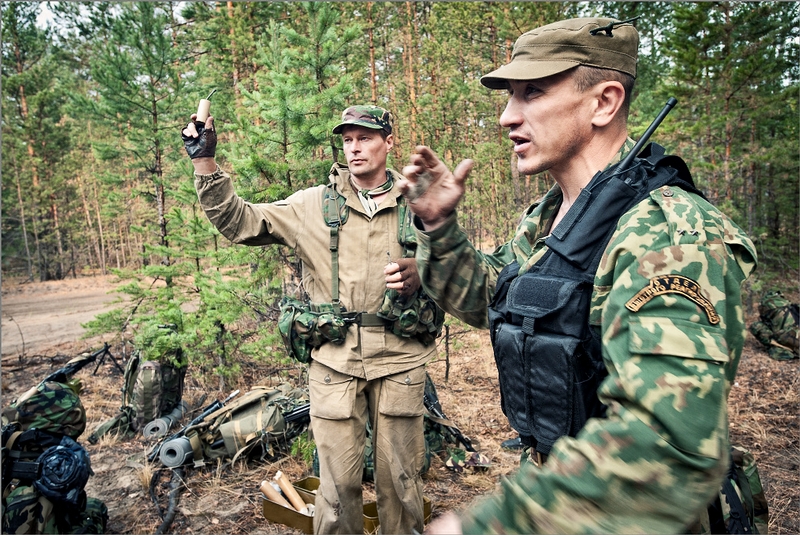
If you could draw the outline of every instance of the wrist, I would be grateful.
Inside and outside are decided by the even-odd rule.
[[[431,220],[426,221],[426,220],[419,219],[420,222],[424,231],[429,232],[433,231],[443,226],[453,214],[452,212],[445,216],[441,217]]]
[[[196,174],[204,175],[208,175],[213,173],[217,170],[217,165],[213,157],[200,157],[192,160],[194,168]]]

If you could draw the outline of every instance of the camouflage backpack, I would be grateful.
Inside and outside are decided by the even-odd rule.
[[[93,445],[98,442],[100,437],[108,433],[120,434],[126,436],[142,431],[147,424],[164,415],[168,414],[179,405],[182,399],[187,365],[182,349],[178,348],[166,355],[162,355],[156,360],[144,360],[142,350],[135,350],[126,364],[123,380],[121,408],[116,415],[98,425],[88,439]]]
[[[86,421],[85,411],[79,397],[80,381],[60,382],[45,380],[18,398],[2,411],[2,529],[3,533],[104,533],[108,517],[106,506],[99,500],[87,497],[83,488],[92,472],[87,452],[76,440],[84,430]]]
[[[800,356],[800,311],[797,303],[791,303],[780,291],[774,290],[765,293],[760,303],[759,308],[760,321],[753,322],[750,327],[750,331],[767,349],[769,356],[776,360],[791,360]]]
[[[85,430],[86,422],[85,410],[80,400],[78,393],[80,387],[75,382],[71,385],[52,381],[44,381],[23,394],[2,411],[2,423],[4,427],[16,421],[22,431],[32,428],[68,436],[73,439],[77,439]]]

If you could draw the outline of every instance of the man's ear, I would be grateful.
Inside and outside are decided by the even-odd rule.
[[[385,140],[388,146],[388,150],[391,150],[393,147],[394,141],[393,134],[388,134]]]
[[[596,100],[596,105],[592,122],[593,126],[603,127],[608,125],[616,119],[623,105],[625,97],[625,91],[621,83],[614,81],[607,81],[599,84],[594,87],[594,96]]]

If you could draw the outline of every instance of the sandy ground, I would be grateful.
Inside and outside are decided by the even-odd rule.
[[[92,320],[98,313],[110,310],[122,297],[119,293],[113,293],[115,276],[98,276],[56,281],[23,283],[17,280],[3,280],[0,307],[2,322],[0,342],[3,356],[18,355],[34,355],[52,346],[80,339],[86,333],[82,324]]]

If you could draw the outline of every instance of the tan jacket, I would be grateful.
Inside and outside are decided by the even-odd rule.
[[[295,249],[303,265],[302,283],[313,303],[326,303],[332,300],[332,261],[330,249],[330,230],[323,219],[322,204],[325,186],[318,186],[296,192],[284,200],[266,204],[251,204],[236,195],[230,176],[219,168],[211,175],[195,175],[195,184],[200,202],[209,219],[223,235],[235,243],[254,246],[273,244],[283,244]],[[349,208],[349,217],[339,232],[339,285],[340,299],[347,311],[378,312],[385,290],[384,269],[389,257],[396,259],[402,257],[402,248],[397,239],[397,202],[401,195],[396,185],[401,176],[393,170],[388,170],[395,179],[395,186],[381,203],[378,211],[371,219],[367,216],[351,185],[347,168],[335,163],[329,178],[344,197]],[[412,369],[428,361],[436,352],[435,344],[427,347],[413,339],[398,337],[382,327],[360,327],[352,324],[343,345],[324,344],[311,355],[315,360],[342,373],[369,380]]]

